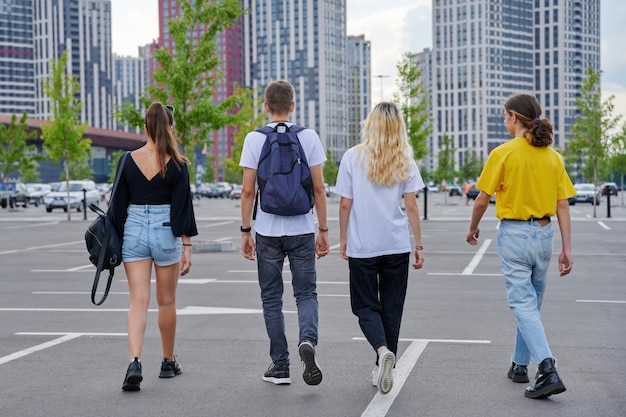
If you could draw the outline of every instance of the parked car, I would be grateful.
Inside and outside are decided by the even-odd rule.
[[[40,204],[44,204],[44,199],[47,194],[51,192],[52,188],[49,184],[35,183],[26,184],[28,190],[29,196],[29,204],[34,204],[37,208]]]
[[[0,205],[3,209],[7,207],[14,208],[18,205],[22,205],[25,209],[29,204],[29,195],[28,190],[25,184],[20,182],[11,181],[9,182],[0,182]]]
[[[451,186],[448,188],[449,194],[449,196],[463,196],[463,193],[460,187],[458,186]]]
[[[99,205],[100,199],[100,194],[94,182],[89,180],[77,181],[69,181],[69,203],[70,209],[75,209],[80,212],[83,208],[83,200],[85,195],[87,206],[92,203]],[[47,212],[51,212],[54,208],[60,208],[66,211],[68,206],[67,201],[68,193],[67,182],[62,182],[56,190],[48,193],[44,199],[45,207]]]
[[[475,186],[472,186],[468,193],[468,198],[470,198],[473,200],[475,200],[480,192]]]
[[[233,185],[233,187],[229,194],[229,198],[232,199],[241,199],[241,192],[242,186],[240,185]]]
[[[579,183],[574,185],[575,190],[576,188],[577,193],[575,197],[577,203],[589,203],[594,204],[594,195],[595,197],[596,205],[600,205],[601,194],[600,190],[590,183]]]
[[[219,182],[215,184],[217,197],[223,198],[227,198],[230,196],[230,192],[232,189],[232,185],[227,182]]]
[[[612,182],[605,182],[601,187],[602,192],[601,193],[602,196],[610,195],[614,195],[617,196],[618,194],[618,188],[616,183]]]

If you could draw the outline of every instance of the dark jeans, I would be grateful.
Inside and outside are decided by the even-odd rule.
[[[387,255],[371,258],[349,258],[350,280],[350,291],[352,311],[359,319],[359,324],[364,335],[375,351],[382,346],[385,346],[396,355],[397,350],[400,327],[407,287],[409,260],[409,253]]]
[[[270,355],[273,362],[278,365],[289,365],[289,356],[288,345],[285,333],[285,324],[282,309],[283,303],[282,298],[284,289],[282,273],[285,255],[288,257],[292,278],[292,285],[298,311],[299,331],[299,342],[309,341],[315,346],[318,340],[318,305],[316,289],[315,252],[315,234],[277,237],[268,237],[256,234],[256,249],[258,276],[266,328],[270,341]]]

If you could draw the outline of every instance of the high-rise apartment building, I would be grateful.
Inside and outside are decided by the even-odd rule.
[[[348,112],[346,9],[346,0],[243,0],[243,8],[252,11],[243,17],[244,29],[245,87],[264,89],[272,80],[285,79],[294,85],[296,92],[294,113],[291,121],[314,129],[318,132],[325,148],[332,150],[334,160],[338,160],[349,145]]]
[[[371,45],[369,40],[366,40],[364,35],[358,36],[348,36],[347,43],[347,50],[348,54],[347,63],[347,90],[348,88],[347,102],[349,130],[349,140],[348,147],[354,146],[360,142],[360,136],[361,122],[364,121],[372,107],[371,92]]]
[[[33,9],[32,0],[12,0],[0,2],[0,114],[15,114],[19,117],[24,111],[31,116],[34,112],[34,88],[33,81],[34,77],[33,22]]]
[[[81,122],[86,122],[90,127],[112,129],[116,125],[112,113],[113,84],[111,23],[111,9],[110,0],[33,0],[34,8],[35,94],[35,117],[44,119],[50,115],[50,99],[44,94],[43,87],[45,80],[50,76],[51,62],[59,59],[64,51],[68,51],[67,62],[68,72],[76,76],[80,87],[79,99],[82,104]]]
[[[113,105],[120,107],[129,102],[134,108],[143,110],[140,99],[145,93],[146,88],[148,84],[149,68],[149,61],[152,57],[140,54],[140,57],[123,56],[113,55]],[[137,133],[141,133],[140,129],[131,127],[116,120],[115,129],[125,131],[133,131]]]
[[[242,44],[243,34],[241,19],[235,26],[228,28],[223,32],[218,34],[216,40],[218,56],[221,62],[214,73],[214,91],[213,100],[215,104],[221,103],[234,92],[234,85],[243,86],[243,48]],[[224,165],[222,160],[231,156],[231,149],[234,144],[233,133],[233,127],[228,127],[214,131],[211,137],[206,139],[212,143],[203,149],[198,149],[194,163],[199,166],[198,172],[207,169],[214,169],[216,173],[216,178],[220,180],[224,178]],[[171,54],[175,56],[175,49],[174,40],[169,31],[168,21],[180,15],[181,11],[176,0],[164,0],[159,2],[159,48],[167,48]],[[204,167],[207,153],[213,155],[214,167]],[[199,27],[195,36],[201,36],[203,32],[203,27]]]
[[[432,96],[434,138],[431,150],[435,159],[444,134],[453,139],[457,169],[463,164],[466,153],[473,150],[485,159],[490,150],[509,139],[503,124],[503,103],[509,95],[519,92],[531,92],[541,101],[545,116],[553,122],[555,146],[564,147],[576,117],[575,98],[580,90],[586,67],[592,67],[595,71],[600,71],[600,0],[434,0],[433,7]]]

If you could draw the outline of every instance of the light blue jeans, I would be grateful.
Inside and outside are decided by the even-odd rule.
[[[546,284],[547,273],[552,253],[553,230],[551,222],[542,227],[539,223],[533,220],[526,222],[522,221],[502,220],[497,234],[497,249],[501,262],[501,269],[505,280],[508,304],[517,319],[516,345],[511,360],[517,364],[529,366],[532,356],[538,364],[545,359],[552,357],[541,319],[540,312]]]
[[[282,310],[284,285],[282,273],[285,255],[289,260],[293,292],[297,305],[299,329],[299,342],[308,341],[315,346],[318,341],[318,303],[316,290],[315,247],[315,233],[302,235],[275,237],[268,237],[256,234],[256,248],[258,276],[266,328],[270,341],[270,355],[273,362],[278,366],[290,365],[288,346],[285,331],[284,315]]]

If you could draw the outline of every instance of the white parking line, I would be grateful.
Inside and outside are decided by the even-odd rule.
[[[626,301],[614,300],[576,300],[576,302],[581,303],[600,303],[619,304],[626,304]]]
[[[598,221],[597,223],[602,227],[607,230],[611,230],[612,229],[608,226],[602,221]]]
[[[466,268],[464,270],[461,275],[472,275],[475,268],[477,267],[488,248],[492,240],[490,239],[486,239]]]
[[[401,357],[397,359],[396,366],[394,370],[394,384],[392,389],[388,394],[384,395],[379,392],[376,393],[374,397],[360,417],[384,417],[388,412],[422,353],[429,343],[454,343],[487,344],[492,342],[485,340],[465,340],[443,339],[399,339],[402,341],[410,341],[411,343],[404,352]],[[356,337],[352,340],[367,340],[364,338]]]

